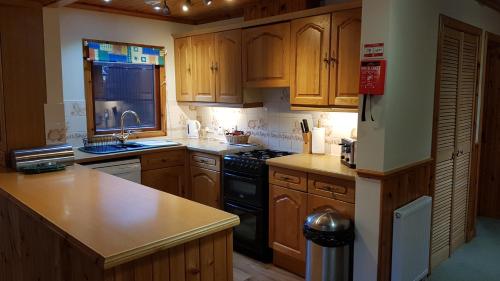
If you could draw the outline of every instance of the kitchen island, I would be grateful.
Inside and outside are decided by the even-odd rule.
[[[30,281],[34,280],[47,281],[104,280],[108,281],[131,280],[139,281],[224,280],[232,280],[232,227],[239,224],[239,218],[234,215],[84,167],[75,164],[63,171],[37,175],[27,175],[11,172],[0,172],[0,281]]]

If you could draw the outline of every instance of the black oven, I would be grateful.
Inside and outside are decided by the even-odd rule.
[[[233,203],[227,200],[224,204],[224,210],[231,213],[238,215],[240,219],[240,224],[233,229],[233,236],[234,250],[259,260],[266,262],[270,262],[272,259],[272,254],[267,244],[268,239],[267,238],[267,213],[262,209],[254,208],[250,206],[245,206],[240,203]]]
[[[266,181],[265,176],[246,175],[241,173],[229,171],[225,171],[223,174],[223,178],[224,196],[225,200],[237,202],[256,207],[262,207],[265,202],[264,196],[268,196],[268,194],[263,193],[263,182]]]

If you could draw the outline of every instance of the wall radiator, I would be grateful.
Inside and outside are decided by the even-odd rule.
[[[429,271],[429,261],[430,241],[431,221],[432,197],[424,196],[394,211],[393,232],[392,263],[392,281],[417,281],[426,278]]]

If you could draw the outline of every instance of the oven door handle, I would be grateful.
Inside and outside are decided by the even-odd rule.
[[[241,180],[243,180],[247,182],[256,183],[258,182],[258,179],[250,178],[251,177],[241,176],[239,175],[226,172],[224,172],[224,176],[226,176],[234,178]]]
[[[235,210],[239,210],[244,212],[247,213],[255,214],[259,211],[257,210],[251,209],[240,206],[242,205],[237,205],[227,202],[224,204],[226,205],[230,208]],[[231,211],[229,210],[228,210],[229,212]]]

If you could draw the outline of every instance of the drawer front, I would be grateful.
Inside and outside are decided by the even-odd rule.
[[[329,198],[340,200],[351,203],[355,203],[355,182],[347,180],[334,178],[313,174],[308,174],[308,192]]]
[[[275,167],[269,167],[269,182],[276,185],[293,189],[306,192],[307,190],[307,173],[298,171],[281,168]]]
[[[338,212],[344,216],[354,221],[355,213],[355,204],[349,203],[342,201],[315,195],[313,194],[307,194],[307,213],[310,214],[314,212],[323,210],[328,209],[332,209]]]
[[[196,152],[192,152],[190,158],[190,162],[192,166],[195,166],[215,171],[220,172],[221,168],[221,163],[220,156],[216,155],[207,154],[207,153]]]
[[[184,150],[175,150],[171,151],[147,154],[141,156],[141,160],[142,170],[149,170],[169,167],[176,166],[180,166],[185,165],[186,155]]]

